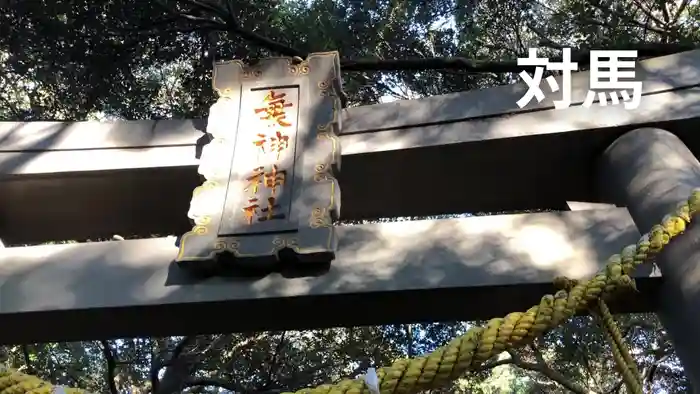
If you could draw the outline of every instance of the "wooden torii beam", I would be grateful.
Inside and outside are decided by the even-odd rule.
[[[658,124],[680,135],[691,148],[699,145],[695,131],[700,93],[700,51],[693,51],[638,62],[638,77],[644,81],[644,94],[639,109],[628,111],[620,106],[582,108],[588,77],[586,71],[573,77],[573,107],[554,111],[550,98],[520,110],[515,104],[526,88],[521,84],[348,109],[343,112],[342,146],[344,169],[339,177],[343,192],[343,219],[354,220],[488,211],[493,212],[543,208],[566,209],[566,201],[598,201],[598,197],[591,185],[591,159],[623,132],[646,124]],[[190,226],[181,213],[187,211],[193,188],[201,182],[196,170],[201,145],[206,141],[204,121],[188,120],[153,121],[0,123],[0,176],[3,181],[3,192],[0,196],[0,233],[8,244],[36,243],[48,239],[84,239],[123,234],[180,234]],[[438,202],[432,189],[436,184],[450,185],[450,193],[442,193]]]
[[[536,305],[543,294],[552,291],[552,278],[560,275],[580,279],[591,276],[604,265],[606,256],[619,252],[621,246],[635,243],[640,236],[625,208],[398,222],[339,227],[340,245],[329,271],[299,277],[297,272],[276,272],[262,277],[192,280],[172,263],[177,251],[175,237],[104,242],[0,248],[0,317],[6,327],[22,327],[2,332],[0,343],[25,343],[139,336],[158,336],[258,330],[298,329],[408,322],[484,319]],[[641,293],[617,300],[617,311],[637,312],[652,310],[659,276],[648,269],[637,272]]]
[[[13,247],[0,250],[0,317],[26,328],[2,341],[16,342],[274,328],[291,325],[279,317],[264,319],[254,313],[269,307],[303,320],[299,327],[488,317],[476,304],[463,309],[434,307],[443,298],[489,300],[489,315],[523,308],[535,301],[557,273],[577,278],[592,274],[613,251],[635,241],[639,234],[623,208],[376,224],[342,227],[339,257],[326,275],[283,280],[285,273],[244,280],[213,279],[196,283],[186,282],[169,268],[176,249],[169,238],[84,244]],[[549,99],[521,110],[514,105],[525,87],[518,85],[345,110],[341,140],[343,148],[343,218],[352,220],[535,208],[567,209],[567,201],[597,201],[593,161],[613,140],[626,131],[653,123],[679,134],[691,149],[700,149],[700,141],[694,132],[700,113],[700,50],[639,62],[638,75],[644,82],[644,94],[639,109],[628,111],[619,106],[582,108],[588,73],[575,75],[572,108],[553,110]],[[197,121],[136,122],[0,123],[0,237],[11,245],[52,240],[108,237],[114,234],[181,234],[190,228],[185,216],[193,188],[201,182],[196,173],[198,146],[202,146],[204,125]],[[651,304],[638,297],[621,305],[622,310],[650,310]],[[436,183],[451,189],[434,201]],[[251,320],[226,318],[233,313],[254,316]],[[144,325],[144,313],[157,318]],[[649,278],[648,286],[658,286],[658,281]],[[363,310],[347,314],[359,304]]]

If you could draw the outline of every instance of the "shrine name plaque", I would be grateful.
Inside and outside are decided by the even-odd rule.
[[[341,154],[339,140],[341,87],[339,57],[337,52],[311,54],[306,60],[287,58],[263,59],[252,67],[236,60],[214,65],[213,85],[219,97],[211,109],[206,128],[213,140],[203,148],[198,171],[206,181],[194,190],[188,215],[194,224],[193,229],[181,237],[176,262],[186,268],[196,268],[206,262],[215,263],[223,256],[231,257],[226,261],[240,262],[244,265],[278,262],[286,258],[303,263],[324,263],[334,260],[338,242],[333,222],[338,218],[340,210],[340,188],[335,177],[340,168]]]

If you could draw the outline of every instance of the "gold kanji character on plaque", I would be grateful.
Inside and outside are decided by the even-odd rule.
[[[244,213],[246,221],[248,225],[252,225],[253,224],[253,220],[255,216],[258,212],[257,211],[260,207],[258,203],[258,199],[256,198],[252,198],[248,199],[248,205],[243,208],[242,209]]]
[[[285,122],[286,116],[285,108],[293,107],[293,103],[287,103],[285,99],[286,93],[281,93],[275,94],[274,90],[270,90],[270,92],[264,97],[263,101],[267,106],[255,109],[254,110],[257,115],[263,113],[265,114],[259,118],[262,120],[274,120],[279,125],[283,127],[290,127],[291,123]],[[271,123],[268,127],[274,126]]]
[[[289,136],[285,135],[279,131],[276,131],[276,134],[270,138],[270,149],[272,152],[277,151],[277,159],[279,159],[281,152],[289,147]]]
[[[272,166],[272,170],[264,173],[264,183],[265,187],[271,189],[272,196],[275,196],[277,188],[284,185],[286,178],[286,170],[281,170],[283,171],[278,170],[278,166],[276,164]]]
[[[248,192],[252,187],[252,193],[257,194],[260,185],[263,184],[265,172],[264,174],[264,167],[261,166],[254,169],[252,175],[251,175],[245,179],[249,183],[243,191]]]
[[[260,148],[263,153],[267,153],[265,151],[265,145],[267,141],[266,135],[262,133],[258,133],[257,135],[257,139],[253,141],[253,143],[256,147]]]
[[[268,201],[267,207],[260,209],[260,211],[265,214],[258,217],[259,222],[278,219],[284,219],[285,217],[284,213],[275,213],[275,210],[279,208],[279,206],[276,202],[276,197],[270,197],[266,200]]]
[[[280,155],[284,150],[289,148],[289,138],[290,137],[279,131],[276,131],[275,134],[269,137],[264,133],[260,133],[256,134],[257,138],[253,141],[253,145],[258,148],[264,153],[267,153],[266,148],[265,148],[269,141],[269,152],[277,152],[277,159],[279,160]]]

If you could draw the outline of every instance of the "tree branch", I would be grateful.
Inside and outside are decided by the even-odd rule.
[[[560,49],[564,48],[565,46],[561,44],[554,41],[550,38],[541,30],[537,28],[531,23],[526,23],[526,26],[534,33],[539,37],[540,41],[539,45],[544,46],[551,48]]]
[[[413,343],[414,341],[413,336],[412,325],[410,324],[406,324],[405,327],[407,339],[407,357],[411,358],[412,356],[413,358]]]
[[[624,381],[621,379],[609,389],[604,393],[609,394],[611,394],[619,392],[619,390],[622,388]]]
[[[216,4],[210,3],[205,0],[186,0],[187,3],[191,5],[196,9],[202,10],[206,12],[207,11],[222,18],[226,18],[227,14],[226,10]]]
[[[632,1],[638,8],[642,13],[656,23],[657,25],[665,27],[667,26],[667,22],[665,22],[657,18],[650,9],[646,8],[642,2],[638,0],[632,0]]]
[[[605,6],[598,0],[592,0],[588,3],[602,12],[607,14],[612,15],[626,22],[628,26],[632,26],[639,27],[653,31],[663,37],[667,37],[672,35],[677,36],[669,31],[664,29],[646,25],[635,19],[631,18],[626,15],[620,13],[609,8]],[[611,29],[615,27],[607,23],[598,22],[600,25]],[[588,22],[592,22],[591,20],[587,20]]]
[[[189,374],[189,369],[190,363],[180,359],[186,349],[196,338],[196,336],[185,336],[175,346],[166,359],[162,361],[154,357],[151,364],[150,377],[152,389],[152,393],[167,393],[178,388],[178,383],[186,379]],[[164,367],[169,367],[164,374],[162,381],[159,377],[160,370]]]
[[[159,379],[160,361],[156,352],[154,349],[155,344],[152,349],[151,356],[151,363],[149,372],[149,376],[151,385],[151,392],[155,394],[158,390],[159,383]]]
[[[155,23],[157,27],[170,23],[174,24],[179,20],[185,21],[188,26],[172,26],[166,31],[181,31],[187,33],[199,30],[208,31],[223,31],[236,35],[253,44],[270,51],[284,56],[305,58],[309,54],[266,37],[244,28],[234,13],[228,1],[226,8],[204,0],[183,0],[191,7],[190,13],[178,11],[170,7],[161,0],[155,2],[171,16]],[[523,71],[533,71],[536,67],[528,66],[518,66],[517,61],[503,62],[490,62],[478,61],[462,57],[436,57],[432,58],[384,59],[377,58],[355,59],[341,59],[341,70],[346,71],[414,71],[437,70],[459,70],[476,73],[517,73]],[[696,49],[694,45],[667,44],[642,44],[636,47],[618,48],[607,49],[620,49],[637,50],[640,57],[645,57],[666,55],[686,50]],[[590,58],[587,50],[573,50],[572,61],[588,64]],[[153,24],[149,22],[149,27],[145,29],[135,28],[140,31],[152,31]],[[197,12],[203,15],[193,15],[191,12]],[[551,61],[561,61],[561,58],[556,58]]]
[[[519,66],[516,61],[506,62],[485,62],[475,61],[462,57],[439,57],[435,58],[382,59],[377,58],[359,59],[345,59],[341,60],[341,71],[407,71],[444,70],[460,70],[468,72],[480,73],[485,72],[498,73],[519,72],[524,70],[531,71],[536,69],[532,66]]]
[[[276,347],[269,366],[268,374],[266,383],[263,385],[262,390],[269,389],[271,387],[274,375],[278,366],[278,359],[284,343],[286,334],[286,331],[283,331],[281,335],[280,339]]]
[[[107,381],[109,389],[111,394],[119,394],[116,384],[115,376],[116,364],[116,360],[112,349],[109,344],[106,340],[101,340],[102,349],[107,365],[106,369],[107,375]]]
[[[232,334],[219,335],[205,344],[201,344],[204,349],[200,349],[200,342],[206,342],[210,336],[197,337],[197,336],[183,338],[176,346],[171,353],[171,357],[164,363],[158,366],[158,372],[163,367],[167,367],[163,375],[163,378],[158,381],[157,390],[152,391],[156,394],[168,394],[181,391],[184,385],[194,380],[200,382],[199,378],[192,377],[194,366],[208,356],[214,351],[219,351],[226,343],[230,342],[233,336]],[[260,334],[258,335],[249,337],[238,343],[230,349],[233,352],[253,342],[267,334]],[[186,347],[195,341],[199,342],[188,351],[185,351]],[[193,386],[200,386],[203,384],[196,384]]]
[[[513,365],[521,368],[527,370],[538,372],[567,389],[577,394],[596,394],[594,391],[588,390],[582,387],[565,377],[564,375],[548,366],[540,352],[535,345],[532,345],[532,349],[538,362],[534,364],[525,362],[512,350],[507,351],[511,356]]]
[[[512,364],[515,365],[515,364],[513,357],[509,358],[498,360],[493,361],[489,363],[482,364],[479,368],[478,370],[480,371],[484,371],[495,368],[499,366]]]
[[[678,21],[681,15],[685,10],[689,4],[691,0],[683,0],[679,6],[671,21],[672,24],[676,24]]]
[[[213,14],[214,18],[201,18],[208,22],[213,23],[217,23],[216,18],[220,18],[225,22],[220,25],[222,31],[226,31],[230,34],[237,35],[246,40],[256,45],[285,56],[294,57],[306,57],[304,52],[271,39],[244,28],[237,17],[233,13],[228,1],[226,9],[214,4],[206,2],[206,0],[184,0],[195,9]],[[193,16],[188,14],[178,13],[180,17],[192,21],[196,21]]]
[[[198,21],[215,23],[222,25],[224,24],[221,19],[223,15],[218,12],[217,8],[211,8],[216,11],[212,13],[215,15],[209,17],[199,16],[195,16],[188,12],[184,12],[176,10],[177,7],[173,8],[169,7],[163,0],[155,0],[154,3],[164,10],[168,14],[176,18],[197,22]],[[191,5],[195,5],[194,9],[190,11],[202,10],[201,5],[195,1],[187,0],[186,2]],[[201,14],[207,14],[208,9],[205,8]]]
[[[671,354],[665,354],[657,360],[653,362],[651,366],[647,370],[643,376],[642,381],[646,384],[651,385],[654,379],[656,372],[661,364],[671,357]]]
[[[194,336],[185,336],[175,347],[171,353],[169,360],[173,360],[179,357],[185,349],[195,338]]]
[[[26,345],[22,345],[22,351],[25,364],[27,373],[30,374],[34,374],[34,370],[32,365],[31,363],[28,345],[24,344]]]
[[[238,383],[228,380],[210,377],[193,377],[191,376],[186,378],[182,384],[182,388],[188,388],[202,386],[210,386],[222,388],[238,393],[244,393],[247,391],[244,386]],[[199,352],[191,354],[183,355],[183,357],[188,358],[189,363],[200,361],[202,357],[212,351],[220,348],[223,344],[231,339],[232,335],[221,335],[210,343],[205,349]],[[265,337],[266,333],[251,336],[237,343],[230,351],[235,352]],[[277,355],[281,348],[285,339],[286,332],[283,332],[276,349],[275,355],[271,364],[268,378],[268,386],[274,371],[274,365],[276,362]],[[255,394],[271,394],[275,392],[274,390],[267,390],[269,387],[264,387],[263,391]]]

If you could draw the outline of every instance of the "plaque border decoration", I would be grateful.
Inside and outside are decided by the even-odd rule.
[[[338,51],[311,54],[306,58],[264,58],[254,65],[248,65],[239,60],[220,62],[214,65],[213,86],[219,97],[210,113],[207,131],[214,138],[204,148],[197,171],[206,180],[193,191],[188,217],[194,222],[192,229],[181,237],[176,262],[186,268],[208,260],[215,261],[222,254],[227,253],[233,256],[235,261],[280,261],[280,251],[288,249],[294,252],[296,262],[329,262],[335,258],[339,238],[333,223],[340,215],[340,188],[335,175],[340,171],[341,147],[339,138],[342,86]],[[246,234],[218,235],[226,204],[228,183],[239,131],[240,103],[244,90],[271,86],[294,86],[299,88],[299,117],[306,115],[308,119],[300,127],[307,127],[308,133],[301,138],[308,138],[314,153],[307,157],[304,151],[296,153],[294,159],[295,178],[303,181],[294,183],[294,201],[314,201],[307,206],[293,201],[291,211],[295,211],[297,231],[252,235]],[[231,122],[221,122],[222,113]],[[312,107],[302,113],[301,105]]]

